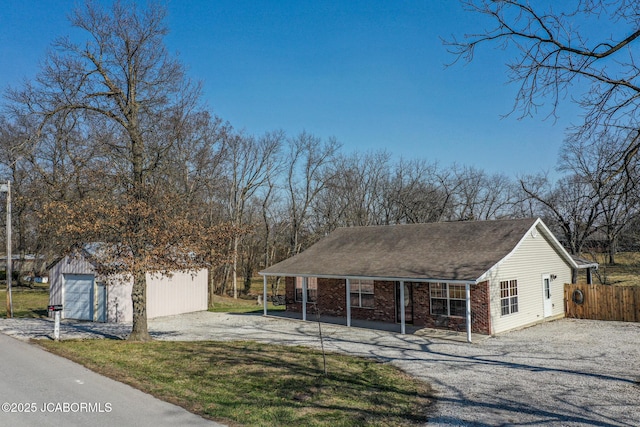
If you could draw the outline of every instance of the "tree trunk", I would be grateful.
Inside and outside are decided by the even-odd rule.
[[[220,280],[221,280],[220,285],[218,289],[219,294],[223,296],[227,296],[227,288],[229,276],[230,268],[231,267],[227,264],[226,263],[222,269],[222,274]]]
[[[609,264],[613,266],[616,262],[617,244],[617,238],[615,237],[609,237],[608,252]]]
[[[132,330],[128,338],[129,341],[151,341],[152,339],[148,332],[146,305],[146,274],[143,272],[136,272],[132,289],[133,323]]]
[[[214,306],[213,297],[215,290],[214,286],[213,269],[209,267],[208,272],[208,307],[210,308]]]
[[[247,295],[251,293],[251,289],[253,273],[253,269],[251,265],[251,261],[249,260],[246,267],[245,271],[244,286],[244,294]]]
[[[232,274],[233,296],[234,300],[238,298],[237,282],[237,273],[238,255],[238,251],[239,239],[235,235],[233,245],[233,255]]]

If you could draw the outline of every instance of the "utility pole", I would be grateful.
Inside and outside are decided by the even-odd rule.
[[[6,292],[7,300],[6,298],[7,310],[7,318],[13,317],[12,296],[11,292],[12,282],[12,251],[11,238],[12,240],[11,231],[11,191],[10,180],[5,184],[0,184],[0,192],[6,192],[6,240],[7,238],[6,247],[6,253],[7,257],[6,266],[6,281],[7,285]]]

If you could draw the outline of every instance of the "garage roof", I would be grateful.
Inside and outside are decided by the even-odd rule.
[[[274,276],[363,277],[474,282],[492,267],[512,252],[531,229],[541,223],[544,232],[572,266],[576,266],[548,229],[538,218],[508,220],[446,222],[417,224],[339,228],[326,237],[303,252],[263,270],[259,274]]]

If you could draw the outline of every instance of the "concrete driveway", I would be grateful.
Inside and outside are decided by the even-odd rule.
[[[563,319],[469,344],[451,337],[418,333],[403,335],[394,332],[321,324],[327,350],[374,358],[396,365],[410,374],[432,384],[437,393],[436,411],[426,424],[433,426],[457,425],[464,426],[529,425],[584,426],[640,426],[640,324]],[[151,320],[149,324],[152,335],[163,340],[248,340],[287,345],[320,346],[317,323],[254,315],[239,315],[204,312]],[[62,338],[81,337],[126,336],[129,326],[83,323],[64,323],[62,330]],[[0,320],[0,331],[24,338],[32,336],[50,336],[52,328],[50,320]]]

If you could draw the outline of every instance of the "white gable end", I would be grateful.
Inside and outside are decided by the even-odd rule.
[[[544,307],[543,275],[555,277],[551,282],[551,290],[552,316],[561,316],[564,312],[564,284],[571,281],[572,266],[567,258],[566,252],[557,244],[557,240],[547,233],[548,229],[541,222],[536,224],[523,238],[512,252],[482,276],[479,282],[488,280],[490,284],[490,310],[492,333],[497,333],[537,322],[544,319]],[[517,286],[518,308],[517,312],[503,315],[501,309],[501,302],[500,281],[517,280]]]

